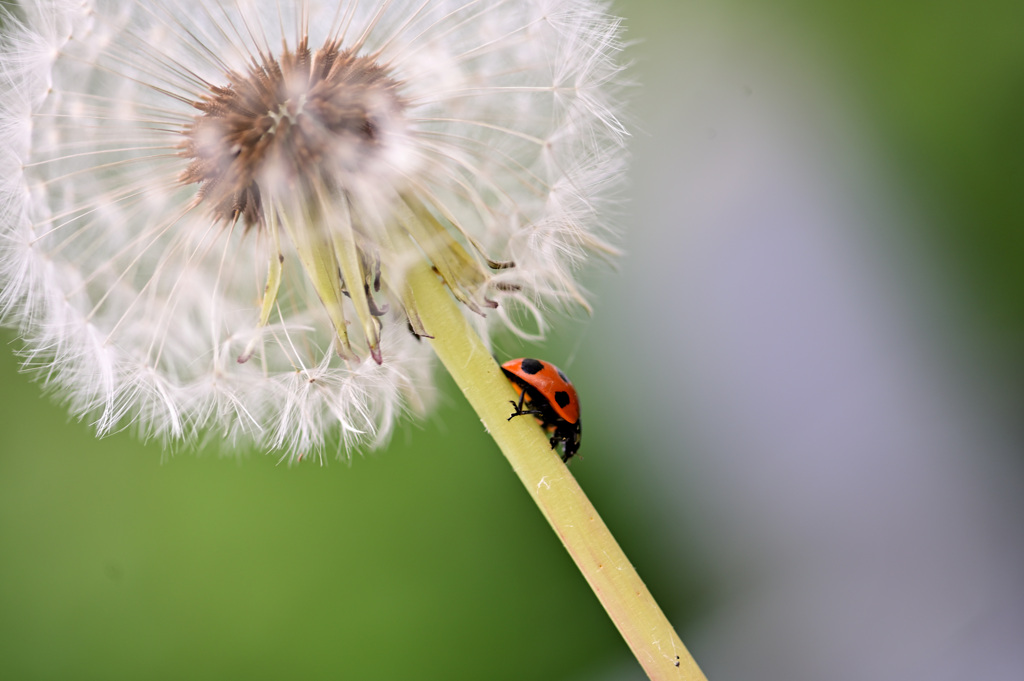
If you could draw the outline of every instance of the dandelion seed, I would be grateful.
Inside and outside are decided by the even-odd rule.
[[[428,261],[469,314],[485,323],[512,326],[526,314],[543,330],[546,307],[585,302],[572,273],[589,253],[609,253],[596,213],[620,179],[624,133],[617,120],[619,25],[596,0],[94,0],[36,0],[21,19],[4,16],[0,49],[0,317],[22,333],[26,361],[64,396],[75,414],[93,419],[101,435],[135,423],[145,437],[188,441],[208,432],[232,442],[279,450],[292,459],[322,452],[327,437],[338,432],[342,450],[385,441],[398,415],[427,408],[431,390],[429,350],[416,337],[428,336],[404,273],[414,262]]]

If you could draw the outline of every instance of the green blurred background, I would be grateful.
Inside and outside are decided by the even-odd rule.
[[[1024,375],[1024,3],[943,3],[691,2],[634,0],[614,4],[626,21],[635,66],[633,191],[623,217],[627,255],[620,272],[587,272],[596,303],[592,320],[566,320],[541,348],[498,337],[497,356],[541,355],[567,369],[582,394],[586,423],[582,457],[571,468],[710,678],[935,678],[933,662],[952,674],[975,658],[946,659],[949,649],[972,645],[955,616],[941,631],[932,626],[953,610],[984,622],[1001,593],[1010,604],[990,624],[1012,644],[1024,630],[1020,562],[1021,399]],[[442,404],[426,422],[400,427],[390,448],[344,461],[287,467],[260,453],[225,459],[216,450],[168,452],[123,433],[100,441],[18,371],[13,333],[2,332],[11,347],[0,359],[0,679],[322,678],[371,679],[639,679],[643,675],[591,593],[467,405],[445,377]],[[788,215],[801,215],[807,201],[838,262],[816,256],[814,230],[755,233],[758,215],[775,216],[757,170],[792,181],[767,188]],[[977,658],[998,663],[992,678],[1021,678],[1021,659],[987,635]],[[864,631],[891,625],[913,638],[904,643],[862,645]],[[872,353],[829,351],[864,332]],[[878,599],[867,612],[854,612],[841,594]],[[939,574],[946,556],[972,556],[951,575]],[[929,585],[908,602],[899,595],[905,583]],[[841,406],[819,419],[812,406],[833,401]],[[808,395],[784,382],[807,374]],[[975,589],[956,602],[942,600],[967,584]],[[825,561],[822,554],[840,546],[854,548]]]

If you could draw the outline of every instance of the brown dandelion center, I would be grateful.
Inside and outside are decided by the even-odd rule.
[[[318,186],[344,190],[354,176],[379,164],[388,145],[404,130],[404,103],[398,93],[400,83],[389,76],[388,69],[370,57],[356,55],[331,42],[313,53],[304,38],[294,51],[286,48],[278,60],[266,54],[259,63],[255,59],[246,73],[228,72],[227,85],[214,87],[191,105],[200,112],[185,128],[181,155],[191,160],[180,181],[200,184],[199,198],[210,206],[217,219],[232,222],[242,217],[247,227],[263,223],[261,191],[313,192]]]

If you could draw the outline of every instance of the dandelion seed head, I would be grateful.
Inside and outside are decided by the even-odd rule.
[[[575,273],[591,254],[614,252],[599,214],[614,195],[622,175],[624,131],[619,121],[620,27],[598,0],[39,0],[24,7],[24,18],[5,17],[0,48],[0,317],[21,332],[25,363],[102,434],[134,426],[144,437],[187,443],[208,439],[279,450],[288,459],[322,458],[326,442],[338,442],[338,454],[385,442],[399,416],[428,409],[432,393],[430,349],[404,273],[416,262],[429,262],[479,328],[544,329],[550,306],[587,305]]]
[[[351,195],[382,184],[401,190],[401,174],[415,171],[396,162],[396,150],[408,145],[404,103],[398,93],[399,83],[389,76],[387,69],[370,58],[342,50],[338,42],[331,42],[314,51],[303,41],[292,50],[285,47],[280,57],[263,56],[264,63],[250,65],[246,73],[229,72],[227,86],[214,86],[192,106],[201,112],[183,131],[186,140],[181,154],[190,161],[181,181],[200,184],[199,197],[210,204],[215,216],[226,223],[241,216],[247,226],[265,223],[260,192],[298,192],[310,202],[323,187],[335,187]]]

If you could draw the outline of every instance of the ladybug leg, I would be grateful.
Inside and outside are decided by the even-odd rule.
[[[511,421],[513,417],[524,414],[522,408],[525,397],[525,391],[520,393],[518,404],[516,401],[510,401],[515,410],[506,420]]]
[[[542,412],[534,410],[523,411],[523,406],[526,393],[524,390],[520,395],[518,402],[514,401],[510,401],[515,410],[506,420],[511,421],[514,417],[522,415],[542,415]]]

